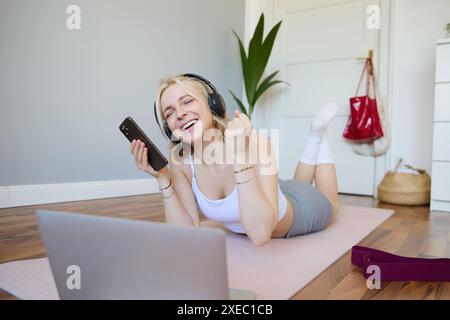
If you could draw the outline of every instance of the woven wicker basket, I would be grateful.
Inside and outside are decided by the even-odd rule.
[[[401,159],[394,172],[387,172],[378,187],[378,197],[380,201],[394,204],[405,205],[426,205],[430,203],[431,178],[426,172],[426,170],[414,168],[410,166],[405,166],[417,171],[419,175],[397,172]]]

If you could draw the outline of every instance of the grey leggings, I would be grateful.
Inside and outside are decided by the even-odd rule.
[[[309,183],[302,181],[290,179],[286,180],[279,179],[280,188],[287,199],[291,202],[293,209],[293,223],[286,236],[286,238],[307,234],[321,230],[327,226],[332,216],[332,205],[329,199],[321,192]]]

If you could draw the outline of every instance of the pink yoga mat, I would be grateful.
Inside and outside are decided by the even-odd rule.
[[[273,239],[263,247],[254,247],[246,237],[227,232],[227,256],[230,287],[254,291],[257,295],[256,299],[288,299],[300,290],[363,239],[386,219],[392,215],[394,211],[390,210],[341,205],[340,213],[332,225],[317,233],[285,239]],[[0,265],[0,288],[12,294],[21,299],[57,299],[58,296],[47,258],[11,262]]]

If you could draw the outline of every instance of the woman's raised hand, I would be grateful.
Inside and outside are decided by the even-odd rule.
[[[142,141],[138,140],[133,140],[130,147],[130,151],[133,156],[135,160],[135,163],[139,170],[143,171],[148,173],[158,179],[161,175],[169,174],[168,167],[167,165],[159,171],[155,171],[148,162],[148,149]]]
[[[249,138],[252,133],[252,125],[249,118],[245,114],[240,112],[236,110],[234,114],[234,118],[228,122],[227,128],[225,131],[225,139],[227,146],[227,152],[234,152],[235,160],[242,161],[246,161],[249,148],[250,139]],[[234,147],[236,144],[237,148]]]

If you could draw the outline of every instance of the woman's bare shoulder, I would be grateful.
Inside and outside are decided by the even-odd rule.
[[[171,158],[173,157],[169,157],[169,166],[171,170],[176,171],[180,173],[182,173],[183,176],[190,181],[192,173],[191,175],[190,165],[188,161],[188,156],[183,156],[185,157],[179,157],[176,159]]]

